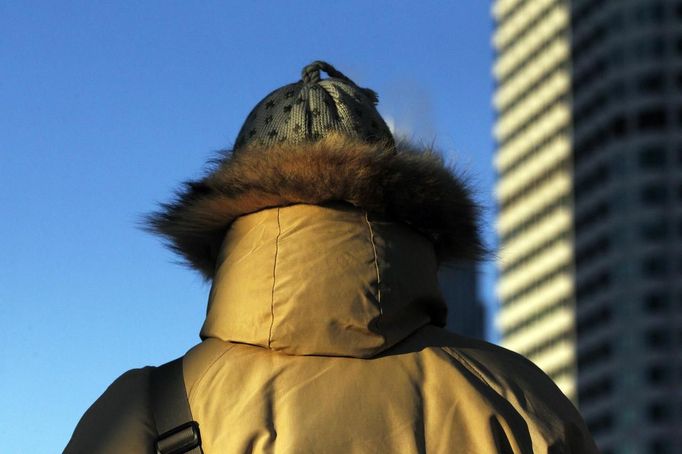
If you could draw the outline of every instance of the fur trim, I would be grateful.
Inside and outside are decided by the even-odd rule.
[[[333,201],[345,201],[366,210],[409,225],[432,238],[439,261],[474,260],[481,258],[484,252],[477,226],[478,209],[472,200],[468,186],[448,168],[439,154],[429,149],[421,150],[403,143],[395,147],[361,142],[334,134],[314,143],[263,148],[252,146],[234,153],[228,151],[206,178],[185,183],[174,202],[162,205],[161,210],[147,217],[147,229],[164,237],[171,248],[181,255],[190,266],[198,270],[208,279],[212,278],[219,249],[227,229],[237,217],[263,209],[294,204],[320,204]]]

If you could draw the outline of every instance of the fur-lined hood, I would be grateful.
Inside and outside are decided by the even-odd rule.
[[[295,204],[320,204],[336,201],[346,201],[369,212],[383,215],[392,220],[405,223],[432,239],[439,262],[480,259],[484,251],[478,229],[478,209],[465,182],[444,164],[442,157],[432,149],[420,149],[406,143],[391,146],[365,143],[338,135],[332,135],[314,143],[268,147],[251,146],[236,152],[228,152],[202,180],[186,182],[173,202],[162,205],[161,210],[147,217],[147,229],[164,236],[171,248],[181,255],[188,264],[199,271],[208,279],[213,278],[218,252],[227,230],[237,217],[264,209]]]

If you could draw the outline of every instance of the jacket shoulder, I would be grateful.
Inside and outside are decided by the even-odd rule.
[[[77,425],[71,438],[64,451],[65,454],[88,453],[100,454],[111,453],[153,453],[153,443],[156,437],[156,432],[150,405],[149,386],[151,367],[128,370],[115,380],[84,414]]]
[[[580,414],[573,404],[544,372],[528,359],[519,354],[499,346],[481,340],[464,337],[436,327],[429,327],[419,335],[432,348],[443,351],[455,361],[470,380],[482,384],[477,389],[484,393],[494,412],[501,416],[511,406],[513,413],[523,418],[534,444],[563,445],[565,450],[572,453],[598,453],[597,448]]]
[[[562,416],[572,417],[581,417],[574,406],[548,375],[526,357],[500,346],[484,341],[448,333],[451,337],[451,342],[443,346],[444,350],[466,363],[468,369],[475,371],[484,381],[507,397],[513,398],[522,401],[531,398],[536,398],[549,403],[552,408]]]

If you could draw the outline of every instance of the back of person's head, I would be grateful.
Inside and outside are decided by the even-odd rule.
[[[478,230],[478,210],[465,179],[445,164],[441,154],[428,147],[418,147],[405,141],[396,141],[377,108],[378,96],[373,90],[361,87],[328,63],[316,61],[302,68],[301,79],[272,91],[252,109],[240,129],[233,146],[217,161],[204,178],[187,182],[173,202],[162,205],[162,209],[148,218],[149,229],[165,238],[170,246],[193,268],[201,272],[206,279],[212,280],[225,233],[236,218],[265,209],[298,204],[321,205],[332,202],[345,202],[357,208],[409,226],[432,240],[438,261],[476,260],[485,253]]]

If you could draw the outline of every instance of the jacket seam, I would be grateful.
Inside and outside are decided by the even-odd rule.
[[[187,394],[188,396],[188,402],[192,398],[195,390],[200,384],[209,371],[213,368],[222,357],[234,347],[234,345],[231,345],[218,355],[204,370],[199,377],[192,385]]]
[[[442,347],[440,349],[453,358],[457,360],[468,370],[473,374],[482,382],[492,389],[495,389],[479,372],[470,362],[459,353],[447,348]]]
[[[373,229],[369,220],[367,210],[364,213],[364,219],[368,227],[369,231],[369,236],[372,247],[374,259],[374,263],[376,272],[377,280],[377,300],[380,316],[383,316],[383,309],[381,299],[381,283],[380,270],[378,262],[378,257],[377,250],[375,242],[375,238]]]
[[[277,208],[277,222],[278,232],[275,241],[275,251],[273,263],[272,278],[271,301],[271,322],[268,335],[268,341],[267,345],[270,350],[271,347],[272,335],[274,324],[274,302],[275,294],[276,274],[276,270],[279,248],[279,241],[281,233],[280,212],[280,208]]]

